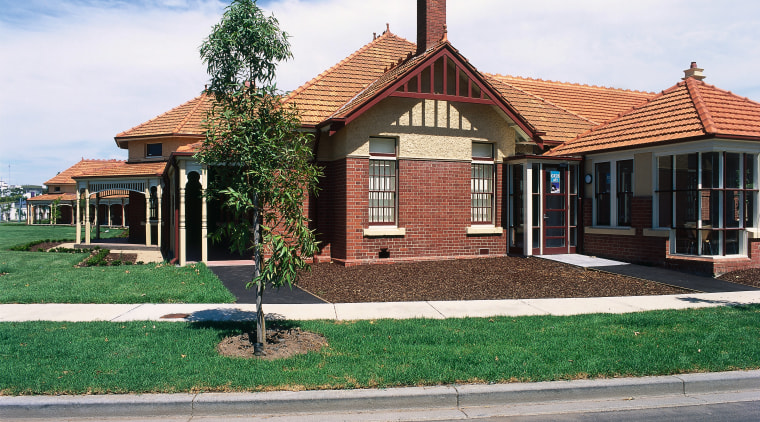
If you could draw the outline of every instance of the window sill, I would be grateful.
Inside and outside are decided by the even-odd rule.
[[[606,235],[629,236],[635,236],[636,232],[636,228],[620,227],[588,227],[584,229],[585,234]]]
[[[739,254],[725,255],[694,255],[684,254],[666,253],[666,259],[680,260],[689,261],[697,261],[708,262],[724,260],[749,260],[750,258],[746,255]]]
[[[643,229],[643,236],[648,237],[658,237],[669,238],[670,236],[670,229],[664,228],[658,228],[660,229],[654,228],[647,228]]]
[[[406,234],[405,228],[389,227],[378,226],[376,227],[371,227],[363,230],[363,237],[382,237],[405,236]]]
[[[504,229],[502,227],[486,226],[470,226],[466,228],[466,235],[501,235],[504,233]]]

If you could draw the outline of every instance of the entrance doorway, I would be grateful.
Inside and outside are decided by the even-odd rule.
[[[509,249],[511,253],[521,253],[525,255],[543,255],[575,253],[578,241],[578,220],[579,162],[575,160],[550,160],[536,157],[532,159],[520,157],[520,162],[511,163],[508,173],[510,178],[509,185]]]
[[[574,253],[576,248],[575,239],[571,239],[571,233],[577,233],[577,218],[575,210],[571,205],[577,200],[577,191],[571,196],[570,180],[574,177],[573,170],[576,166],[571,167],[567,165],[544,164],[541,170],[543,182],[543,222],[541,243],[544,255]]]

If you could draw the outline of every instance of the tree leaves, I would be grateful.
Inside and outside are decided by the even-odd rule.
[[[286,33],[281,32],[275,17],[266,18],[253,0],[235,0],[227,9],[222,19],[202,45],[200,53],[211,77],[211,84],[207,91],[215,98],[214,106],[207,116],[207,136],[196,158],[213,169],[214,177],[210,179],[208,196],[220,200],[225,210],[235,216],[234,221],[227,222],[211,234],[212,239],[231,238],[233,251],[247,252],[264,257],[259,274],[248,285],[266,282],[278,287],[284,284],[291,285],[297,281],[297,271],[306,266],[304,258],[313,256],[318,250],[314,234],[304,213],[303,204],[309,194],[316,194],[316,184],[322,173],[313,161],[312,136],[300,131],[300,121],[297,108],[283,104],[283,96],[272,83],[277,62],[292,57]],[[260,218],[259,233],[255,232],[254,214]]]

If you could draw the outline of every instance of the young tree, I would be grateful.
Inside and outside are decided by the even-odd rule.
[[[236,221],[227,223],[209,235],[215,241],[227,236],[231,241],[231,249],[240,252],[251,251],[255,268],[253,277],[246,287],[257,286],[257,327],[255,348],[256,354],[262,354],[265,341],[265,324],[262,304],[265,286],[269,283],[278,288],[296,283],[298,270],[307,267],[303,257],[312,257],[317,251],[317,243],[303,211],[303,200],[309,192],[314,192],[321,171],[313,162],[311,137],[300,131],[300,121],[296,108],[283,104],[283,97],[273,83],[277,62],[291,58],[287,34],[281,31],[275,18],[265,16],[254,0],[235,0],[227,8],[221,20],[201,46],[200,53],[210,76],[210,85],[206,91],[216,100],[207,118],[207,133],[201,149],[195,157],[215,170],[208,191],[209,197],[218,198],[226,209],[235,215]]]

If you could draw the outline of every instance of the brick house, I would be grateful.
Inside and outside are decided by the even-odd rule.
[[[313,133],[316,160],[326,170],[319,197],[307,199],[306,208],[323,246],[316,260],[331,260],[345,265],[522,254],[585,253],[639,262],[721,272],[735,268],[760,266],[756,250],[758,154],[760,147],[760,105],[703,83],[701,69],[688,69],[686,79],[660,94],[484,73],[446,40],[446,0],[417,0],[418,38],[416,44],[387,31],[288,95],[286,101],[300,108],[303,130]],[[76,178],[80,191],[105,190],[127,185],[131,204],[141,203],[132,223],[145,225],[144,242],[159,245],[167,257],[179,261],[216,259],[206,234],[224,216],[202,196],[211,171],[192,158],[204,136],[202,122],[213,100],[205,94],[115,137],[118,147],[129,150],[129,159],[122,167],[122,174],[84,174]],[[131,187],[128,168],[149,164],[155,173],[148,182]]]

